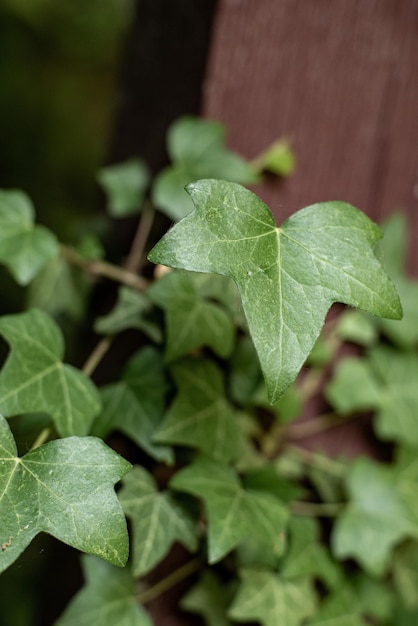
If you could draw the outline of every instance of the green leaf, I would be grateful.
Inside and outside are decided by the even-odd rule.
[[[331,406],[341,415],[348,415],[357,411],[362,411],[375,409],[381,405],[381,389],[375,375],[371,369],[369,362],[364,359],[348,357],[339,362],[331,382],[326,386],[326,397]]]
[[[336,333],[341,339],[355,343],[361,346],[369,347],[375,344],[378,338],[378,332],[376,322],[376,320],[369,315],[357,310],[348,310],[337,320]],[[403,320],[395,322],[401,325]]]
[[[203,499],[206,506],[209,526],[208,531],[208,540],[209,562],[213,563],[218,561],[247,537],[254,537],[259,539],[270,546],[271,550],[276,550],[280,552],[282,539],[280,537],[287,519],[287,512],[283,505],[272,494],[243,489],[237,476],[232,469],[208,458],[201,458],[176,474],[170,483],[171,487],[191,494]]]
[[[27,285],[35,276],[49,259],[58,254],[58,245],[55,237],[49,230],[42,226],[34,226],[34,220],[35,214],[33,206],[25,192],[14,190],[3,191],[0,194],[0,261],[6,265],[16,281],[21,285]]]
[[[195,180],[202,178],[220,178],[245,184],[250,184],[258,181],[258,175],[254,169],[242,159],[225,148],[225,129],[221,124],[214,122],[186,116],[173,123],[167,134],[168,151],[173,165],[165,169],[157,176],[152,191],[154,204],[173,220],[179,220],[193,209],[193,204],[184,189],[186,185]]]
[[[360,459],[355,462],[348,472],[346,484],[350,500],[349,504],[337,520],[334,527],[332,538],[333,551],[338,558],[354,557],[367,572],[375,576],[383,575],[389,564],[393,547],[406,537],[418,537],[418,463],[415,451],[402,450],[396,465],[389,467],[380,465],[368,459]]]
[[[137,602],[135,596],[135,583],[128,570],[122,570],[94,558],[83,556],[82,563],[85,581],[85,585],[75,596],[60,618],[55,622],[54,626],[115,626],[152,626],[152,621],[148,614]]]
[[[291,149],[288,141],[284,139],[278,139],[264,151],[252,162],[253,164],[259,172],[267,171],[279,176],[288,176],[294,172],[296,161],[295,155]]]
[[[46,412],[52,416],[57,430],[62,437],[73,435],[84,435],[88,433],[93,419],[100,409],[100,397],[93,383],[76,368],[63,363],[64,341],[60,329],[47,314],[35,308],[25,313],[0,317],[0,333],[12,348],[0,373],[0,411],[8,417],[27,412]]]
[[[396,346],[405,350],[411,350],[417,347],[418,343],[418,282],[399,276],[393,278],[394,283],[400,297],[404,314],[402,320],[397,322],[393,320],[378,320],[377,326],[386,337]]]
[[[336,301],[361,308],[374,314],[397,319],[401,317],[401,308],[395,289],[373,254],[372,245],[382,236],[377,226],[351,205],[339,202],[331,202],[313,205],[298,212],[277,229],[268,207],[251,192],[236,184],[213,180],[202,180],[187,187],[196,207],[195,211],[170,230],[151,251],[149,257],[152,262],[199,272],[212,272],[231,276],[236,282],[241,295],[244,310],[266,381],[270,402],[276,402],[294,380],[318,337],[329,307]]]
[[[219,580],[212,571],[207,570],[203,574],[200,579],[187,593],[181,600],[180,605],[183,610],[203,616],[206,626],[231,626],[231,622],[227,616],[227,610],[232,600],[233,594],[232,585]]]
[[[320,532],[319,526],[316,520],[307,518],[292,518],[290,526],[290,546],[285,558],[281,573],[283,577],[287,579],[294,578],[303,578],[314,577],[319,579],[330,589],[336,588],[342,582],[342,575],[337,565],[331,558],[327,550],[320,542],[319,536]]]
[[[396,597],[391,583],[388,579],[378,580],[369,576],[363,572],[359,572],[354,581],[355,592],[358,598],[360,608],[363,615],[374,618],[383,622],[386,624],[392,616]]]
[[[190,359],[173,365],[172,371],[179,393],[152,439],[156,442],[170,444],[179,444],[193,447],[220,461],[227,461],[236,457],[240,449],[242,439],[236,412],[226,399],[222,374],[213,362],[194,359]]]
[[[128,537],[124,515],[112,487],[130,468],[130,464],[105,445],[103,441],[90,437],[73,437],[52,441],[19,458],[13,436],[5,419],[0,416],[0,541],[2,548],[0,555],[0,572],[14,562],[39,532],[45,532],[77,549],[100,557],[118,566],[124,566],[128,557]]]
[[[162,342],[162,334],[160,329],[156,323],[148,316],[152,309],[152,305],[147,296],[134,289],[127,287],[120,287],[118,294],[118,299],[113,309],[108,314],[97,319],[94,325],[95,332],[105,334],[116,334],[130,328],[138,329],[148,335],[151,339],[157,343]]]
[[[103,411],[93,425],[92,434],[104,438],[113,430],[118,430],[128,436],[153,458],[171,464],[173,460],[173,454],[170,448],[153,442],[153,436],[163,417],[165,404],[165,391],[166,383],[160,354],[153,347],[146,347],[134,355],[129,361],[120,380],[101,389]]]
[[[405,606],[410,609],[418,609],[418,542],[409,541],[401,545],[398,549],[395,554],[393,572],[395,584]]]
[[[308,622],[309,626],[313,625],[334,626],[367,626],[367,622],[362,618],[360,606],[358,599],[352,590],[345,586],[326,598],[324,602],[313,619]]]
[[[142,207],[145,192],[149,182],[149,174],[148,169],[144,163],[138,159],[132,159],[122,163],[102,168],[99,172],[97,178],[98,181],[108,196],[108,208],[110,215],[116,218],[123,218],[140,212]]]
[[[186,272],[169,272],[149,288],[147,294],[152,301],[165,310],[167,331],[166,348],[166,357],[168,361],[172,361],[202,346],[208,346],[217,354],[222,357],[229,356],[233,348],[235,329],[231,318],[221,307],[201,296],[193,280]]]
[[[133,529],[133,576],[139,576],[143,575],[153,568],[168,552],[174,542],[178,541],[191,551],[195,551],[197,547],[197,538],[196,525],[187,512],[174,499],[168,492],[158,492],[156,483],[150,474],[137,465],[124,480],[122,489],[119,495],[121,503],[126,515],[131,518]]]
[[[272,572],[252,570],[243,570],[240,575],[243,580],[228,615],[235,621],[242,622],[256,621],[264,626],[299,626],[305,623],[305,619],[313,614],[315,610],[315,595],[308,581],[303,579],[291,581],[284,580],[278,575]]]

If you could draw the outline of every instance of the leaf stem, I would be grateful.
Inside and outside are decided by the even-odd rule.
[[[342,479],[346,472],[346,465],[343,463],[329,457],[311,451],[299,446],[292,444],[287,444],[285,449],[299,457],[302,461],[311,466],[320,468],[332,475]]]
[[[113,341],[113,337],[109,336],[105,336],[98,342],[93,350],[90,354],[82,368],[82,372],[87,376],[91,376],[109,349]]]
[[[358,417],[357,415],[343,416],[345,417],[339,416],[331,412],[303,422],[289,424],[286,428],[286,437],[293,439],[300,439],[321,433],[325,431],[344,424]]]
[[[124,267],[127,271],[135,273],[139,271],[141,267],[145,249],[154,219],[155,214],[155,210],[151,203],[148,201],[145,205],[141,214],[131,248],[126,262]]]
[[[45,427],[39,434],[30,449],[30,451],[32,451],[43,445],[49,437],[51,430],[49,427]]]
[[[188,562],[148,589],[137,594],[136,598],[139,604],[145,604],[153,600],[158,597],[181,581],[200,569],[201,565],[200,560],[196,558]]]
[[[299,516],[320,517],[335,517],[345,508],[346,504],[344,503],[316,503],[301,501],[294,501],[290,506],[292,513]]]
[[[60,243],[60,251],[62,256],[70,263],[80,268],[94,276],[98,276],[105,277],[116,282],[135,288],[141,291],[145,290],[149,283],[142,277],[133,272],[105,261],[97,260],[92,261],[85,258],[79,254],[72,248]]]

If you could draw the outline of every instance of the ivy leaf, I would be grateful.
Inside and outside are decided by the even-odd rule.
[[[140,212],[142,207],[143,200],[149,181],[149,174],[148,169],[144,163],[138,159],[132,159],[122,163],[102,168],[99,172],[97,177],[98,181],[108,196],[108,209],[111,216],[117,218],[123,218]]]
[[[42,226],[34,225],[35,212],[31,201],[24,192],[15,190],[1,190],[0,195],[0,261],[6,265],[16,281],[21,285],[27,285],[50,258],[58,254],[58,244],[55,237],[49,230]]]
[[[45,532],[75,548],[100,557],[118,566],[124,566],[128,557],[128,537],[124,515],[112,487],[130,468],[130,464],[105,445],[103,441],[90,437],[73,437],[52,441],[19,458],[13,436],[5,418],[0,415],[0,529],[2,549],[0,556],[0,573],[14,562],[39,532]]]
[[[271,550],[276,550],[280,552],[282,539],[280,535],[283,531],[287,518],[287,511],[277,498],[267,493],[243,489],[238,477],[232,469],[208,458],[201,458],[176,474],[170,483],[170,487],[189,493],[203,499],[206,506],[209,526],[208,533],[208,540],[209,562],[214,563],[221,559],[241,541],[248,537],[254,537],[259,539],[270,546]]]
[[[227,357],[231,353],[233,346],[235,331],[234,325],[229,315],[216,304],[201,297],[193,280],[186,272],[169,272],[149,288],[147,294],[152,301],[165,310],[167,331],[166,352],[167,361],[172,361],[202,346],[208,346],[217,354],[222,357]]]
[[[282,138],[277,140],[258,156],[252,163],[255,168],[260,172],[266,171],[276,175],[286,177],[294,172],[296,159],[288,141]]]
[[[348,415],[357,411],[362,411],[375,409],[379,407],[381,402],[381,394],[382,390],[379,385],[375,375],[371,369],[370,364],[366,359],[348,357],[340,361],[337,366],[334,376],[326,388],[326,397],[331,406],[341,415]]]
[[[389,467],[380,465],[368,459],[360,459],[355,462],[348,472],[346,485],[350,500],[349,504],[336,521],[332,537],[333,551],[338,558],[354,557],[369,574],[378,576],[384,573],[389,563],[393,547],[405,537],[418,537],[418,509],[416,505],[418,501],[418,462],[414,451],[402,450],[396,465]]]
[[[172,371],[179,393],[153,438],[155,442],[170,444],[179,444],[196,448],[217,460],[225,462],[236,457],[239,451],[241,442],[241,433],[236,412],[228,402],[225,396],[225,391],[221,373],[213,362],[194,359],[189,359],[177,364],[172,367]]]
[[[200,615],[203,617],[207,626],[231,626],[231,622],[227,616],[227,610],[232,600],[233,594],[231,585],[217,579],[213,572],[208,570],[203,573],[201,578],[187,593],[181,600],[180,605],[183,610]]]
[[[368,623],[362,618],[360,604],[354,592],[346,586],[345,586],[327,597],[315,616],[309,623],[309,626],[318,625],[328,626],[332,623],[332,626],[367,626]]]
[[[141,447],[151,457],[169,464],[173,463],[173,454],[171,448],[153,442],[153,436],[164,415],[165,397],[164,389],[166,385],[161,356],[153,347],[146,347],[132,357],[127,364],[121,379],[116,383],[102,387],[101,392],[103,410],[93,426],[92,434],[104,438],[113,430],[117,430],[125,434]]]
[[[253,193],[236,184],[213,180],[202,180],[188,186],[187,190],[196,206],[195,211],[171,229],[152,250],[149,257],[152,262],[199,272],[212,272],[231,276],[236,282],[241,295],[244,310],[266,381],[270,402],[276,402],[294,380],[318,337],[328,310],[333,302],[337,301],[361,308],[376,315],[401,318],[401,307],[394,287],[373,254],[372,246],[382,236],[378,227],[353,206],[340,202],[329,202],[310,206],[296,213],[278,229],[269,208]]]
[[[152,622],[147,612],[137,602],[135,596],[135,582],[127,569],[122,570],[92,557],[82,556],[82,563],[85,585],[74,597],[60,618],[55,622],[53,626],[90,626],[98,624],[103,626],[152,626]]]
[[[309,582],[305,579],[289,581],[272,572],[252,570],[243,570],[240,574],[242,581],[239,590],[229,611],[229,615],[234,621],[243,622],[256,621],[264,626],[300,626],[315,610],[315,595]]]
[[[122,506],[127,516],[132,519],[133,531],[133,576],[141,576],[153,568],[167,553],[174,542],[178,541],[191,551],[195,551],[197,547],[197,537],[195,524],[188,514],[174,499],[168,492],[158,492],[156,483],[150,474],[142,467],[136,466],[126,477],[119,495]]]
[[[409,541],[401,545],[398,549],[395,554],[393,572],[395,584],[405,606],[410,609],[418,609],[418,542]]]
[[[142,331],[158,344],[162,341],[162,334],[160,329],[157,324],[147,317],[152,308],[152,304],[145,294],[141,293],[134,289],[127,287],[120,287],[118,294],[118,300],[114,307],[110,313],[97,319],[94,325],[95,332],[105,334],[116,334],[124,330],[132,328]]]
[[[240,157],[225,148],[225,128],[219,123],[200,119],[189,116],[185,116],[173,123],[168,132],[167,137],[168,151],[173,164],[165,169],[157,176],[152,191],[154,204],[160,208],[167,216],[176,221],[182,218],[193,209],[193,204],[184,190],[185,186],[195,180],[202,178],[220,178],[245,184],[250,184],[258,181],[259,177],[255,170]]]
[[[11,350],[0,374],[0,411],[8,417],[27,412],[45,412],[52,416],[58,432],[62,437],[73,435],[84,435],[88,433],[93,419],[100,409],[100,399],[96,387],[84,374],[77,369],[62,362],[64,350],[64,341],[60,329],[47,314],[36,308],[25,313],[0,317],[0,333],[10,345]]]

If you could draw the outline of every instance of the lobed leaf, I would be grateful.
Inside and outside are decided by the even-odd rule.
[[[138,159],[130,159],[130,160],[100,169],[97,177],[98,181],[108,196],[108,208],[110,215],[116,218],[122,218],[141,212],[145,192],[148,186],[150,176],[147,167],[144,162]]]
[[[77,549],[98,556],[118,566],[124,566],[128,557],[128,537],[125,518],[112,486],[130,469],[130,464],[105,445],[103,441],[90,437],[73,437],[52,441],[19,458],[13,436],[5,418],[0,415],[0,541],[2,548],[0,555],[0,573],[14,562],[39,532],[45,532]]]
[[[313,205],[298,212],[277,229],[268,207],[253,193],[236,184],[214,180],[202,180],[188,186],[187,190],[195,205],[195,210],[169,231],[150,252],[149,257],[152,262],[194,271],[219,273],[232,277],[238,286],[248,324],[261,364],[271,403],[277,401],[294,380],[318,337],[327,312],[333,302],[337,301],[360,308],[377,315],[398,319],[402,316],[399,300],[393,285],[374,255],[372,247],[382,235],[378,227],[354,207],[342,202],[329,202]]]

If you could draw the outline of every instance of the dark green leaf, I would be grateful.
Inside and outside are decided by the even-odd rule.
[[[251,334],[258,354],[266,381],[270,401],[275,403],[294,380],[318,337],[327,312],[333,302],[338,301],[361,308],[374,314],[398,319],[401,315],[401,308],[395,289],[373,254],[372,245],[382,236],[377,226],[351,205],[339,202],[321,203],[301,210],[287,220],[280,229],[276,227],[271,213],[265,204],[251,192],[236,184],[213,180],[202,180],[187,187],[196,207],[195,211],[170,230],[148,255],[152,262],[199,272],[212,272],[231,276],[238,285]]]
[[[236,412],[226,399],[222,375],[214,363],[210,361],[188,359],[173,366],[172,371],[178,390],[178,395],[152,439],[156,442],[170,444],[180,444],[193,447],[220,461],[227,461],[236,457],[241,446],[241,433]]]
[[[152,621],[147,613],[137,602],[135,598],[135,588],[134,581],[128,570],[122,570],[94,558],[84,556],[82,560],[85,581],[85,585],[75,596],[60,618],[53,624],[56,626],[152,626]]]
[[[28,453],[22,458],[18,457],[14,439],[6,420],[0,416],[0,529],[2,549],[0,556],[0,572],[14,562],[39,532],[46,532],[77,549],[100,557],[118,566],[124,566],[128,556],[128,537],[124,515],[112,487],[129,470],[130,465],[98,439],[90,437],[72,437],[50,442]]]
[[[6,265],[17,282],[22,285],[27,285],[34,277],[49,259],[58,254],[58,246],[55,236],[43,226],[34,226],[34,211],[32,203],[24,192],[15,190],[2,190],[0,194],[0,261]]]
[[[180,605],[183,610],[203,616],[206,626],[231,626],[231,622],[227,616],[227,610],[232,600],[233,594],[232,585],[224,582],[217,579],[214,573],[210,571],[205,571],[200,580],[187,593],[181,600]]]
[[[126,217],[141,211],[144,195],[149,182],[149,173],[145,164],[140,159],[132,159],[126,162],[102,168],[99,172],[97,178],[102,187],[108,196],[108,208],[110,215],[116,218],[121,218]]]
[[[209,526],[208,533],[208,540],[209,562],[213,563],[220,560],[241,541],[248,537],[255,537],[269,545],[271,549],[281,551],[282,538],[280,537],[287,519],[287,512],[283,505],[271,494],[249,490],[244,490],[238,478],[231,468],[206,458],[201,458],[176,474],[170,483],[171,487],[191,494],[203,499],[206,506]]]
[[[313,625],[334,626],[367,626],[367,622],[362,618],[360,604],[354,592],[348,586],[344,586],[325,599],[318,612],[312,620],[308,622],[309,626]]]
[[[96,388],[92,382],[77,369],[63,363],[64,341],[60,329],[48,315],[36,308],[25,313],[0,317],[0,333],[10,345],[11,350],[0,374],[0,411],[8,417],[27,412],[45,412],[51,415],[61,436],[84,435],[89,432],[92,421],[100,409],[100,399]]]

